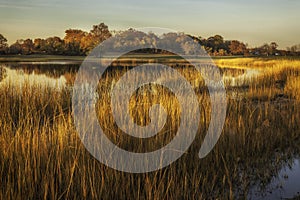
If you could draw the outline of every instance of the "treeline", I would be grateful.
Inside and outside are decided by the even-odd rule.
[[[85,55],[91,50],[98,44],[111,36],[108,26],[103,23],[98,24],[100,25],[94,25],[92,30],[90,32],[86,32],[81,30],[74,29],[70,29],[65,31],[65,36],[62,40],[60,37],[50,37],[46,39],[37,38],[33,40],[31,39],[21,39],[9,46],[5,37],[0,34],[0,54],[10,54],[15,55],[19,54],[23,55],[38,54],[63,55]]]
[[[110,31],[107,25],[103,23],[97,25],[93,25],[92,29],[88,32],[78,29],[69,29],[65,31],[65,36],[63,39],[59,37],[50,37],[46,39],[36,38],[38,39],[21,39],[9,46],[5,37],[0,34],[0,54],[5,55],[25,55],[36,54],[59,55],[86,55],[100,43],[115,34],[121,34],[125,35],[129,38],[132,38],[132,41],[128,42],[120,40],[114,40],[112,46],[115,48],[125,48],[129,45],[137,45],[137,43],[152,43],[154,48],[158,41],[158,37],[153,33],[144,33],[131,29],[124,31]],[[294,55],[300,55],[300,45],[295,45],[285,50],[279,50],[276,41],[269,44],[265,44],[259,47],[253,48],[248,48],[247,44],[237,40],[224,40],[223,36],[217,35],[207,38],[198,37],[190,35],[193,39],[201,44],[210,55],[215,56],[247,56]],[[168,42],[173,42],[181,48],[183,53],[189,54],[194,49],[179,38],[169,38],[172,37],[178,37],[171,34],[168,34],[169,39]],[[139,38],[138,40],[134,40],[135,37]]]

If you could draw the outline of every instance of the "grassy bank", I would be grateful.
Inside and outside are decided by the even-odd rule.
[[[264,66],[265,64],[270,65],[275,62],[284,60],[288,62],[293,61],[300,61],[300,57],[295,56],[293,57],[280,56],[260,57],[253,57],[231,56],[212,56],[212,59],[217,63],[215,64],[230,66],[230,65],[237,66],[248,66],[253,67],[260,66]],[[75,56],[53,55],[46,55],[35,54],[31,55],[0,55],[0,62],[40,62],[63,61],[77,61],[79,62],[84,60],[87,56]],[[174,59],[178,61],[179,56],[173,55],[151,54],[133,54],[135,55],[129,54],[131,55],[125,55],[124,58],[129,59],[157,59],[166,60],[166,59],[170,60]]]
[[[84,60],[85,57],[83,56],[68,56],[50,55],[7,55],[3,56],[4,55],[0,56],[0,62],[42,62],[61,61],[76,61],[80,62]]]
[[[222,67],[226,67],[247,68],[268,68],[266,67],[273,68],[300,68],[300,57],[259,57],[239,58],[224,58],[218,57],[220,58],[215,58],[214,61],[218,66]]]

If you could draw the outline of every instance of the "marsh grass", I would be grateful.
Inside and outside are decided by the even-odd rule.
[[[221,138],[211,153],[201,161],[198,157],[198,152],[210,121],[210,102],[207,90],[203,89],[197,93],[201,114],[197,136],[188,151],[178,160],[166,168],[153,172],[142,174],[132,174],[121,172],[111,169],[100,163],[86,151],[79,138],[73,124],[71,105],[71,93],[67,86],[58,91],[50,87],[29,87],[25,84],[21,89],[11,84],[0,87],[0,177],[0,199],[244,199],[248,198],[248,193],[253,185],[259,185],[263,192],[265,186],[270,183],[284,165],[300,153],[300,104],[297,100],[299,82],[296,71],[280,72],[275,69],[262,78],[256,79],[249,83],[249,88],[246,92],[246,96],[236,99],[228,97],[227,115]],[[99,100],[97,104],[97,112],[100,124],[109,138],[121,147],[133,151],[144,152],[159,148],[169,142],[175,136],[179,121],[180,106],[174,95],[164,88],[156,85],[146,85],[131,97],[130,112],[137,124],[144,125],[150,123],[147,113],[150,106],[156,103],[162,103],[168,112],[168,120],[162,132],[145,142],[125,136],[115,125],[110,112],[110,91],[108,86],[118,77],[122,75],[123,71],[116,71],[107,73],[99,83]],[[202,81],[192,70],[181,68],[182,72],[196,91]],[[284,87],[274,91],[279,79],[285,79]],[[284,100],[278,95],[282,92],[287,96]],[[73,80],[68,74],[71,85]],[[278,73],[276,78],[272,77]]]
[[[285,92],[289,97],[297,100],[300,101],[300,76],[295,76],[293,75],[288,78],[290,79],[288,79],[284,90]]]
[[[244,80],[240,87],[234,89],[240,89],[241,93],[243,93],[246,98],[259,101],[268,101],[273,100],[279,97],[291,98],[295,100],[299,99],[297,93],[298,95],[298,78],[300,75],[300,62],[299,58],[286,58],[282,59],[271,57],[273,58],[246,58],[224,59],[218,59],[214,62],[222,69],[227,67],[232,70],[236,69],[241,70],[254,69],[259,71],[259,75]],[[226,88],[230,90],[232,89],[230,86]]]
[[[296,68],[300,66],[300,57],[264,57],[260,58],[254,57],[253,58],[249,57],[250,58],[245,58],[221,59],[214,59],[214,62],[219,66],[224,67],[222,66],[234,67],[243,68],[247,67],[252,68],[257,68],[276,67],[280,67],[282,68],[287,67],[292,68]]]

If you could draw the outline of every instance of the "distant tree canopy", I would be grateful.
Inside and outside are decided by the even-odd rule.
[[[7,40],[1,33],[0,35],[0,54],[4,54],[8,51],[7,50],[8,47]]]
[[[300,55],[300,44],[296,44],[298,45],[294,45],[292,46],[287,48],[288,52],[290,52],[290,54],[295,55]]]
[[[0,33],[0,54],[23,54],[21,55],[38,54],[65,55],[88,55],[98,44],[111,37],[113,33],[116,37],[109,41],[111,46],[116,49],[125,49],[129,47],[141,46],[146,44],[154,49],[146,51],[149,53],[166,53],[168,52],[160,51],[155,49],[158,43],[162,46],[167,46],[178,49],[184,54],[198,53],[195,47],[183,35],[170,33],[165,34],[163,39],[159,39],[159,37],[153,33],[145,33],[131,29],[124,31],[110,31],[107,25],[103,23],[99,23],[98,25],[93,25],[92,29],[88,32],[78,29],[66,29],[64,39],[55,36],[44,39],[39,38],[33,39],[20,39],[9,46],[7,43],[7,39]],[[217,35],[206,38],[189,35],[193,40],[195,42],[203,46],[207,53],[213,56],[243,56],[247,56],[251,55],[256,56],[285,55],[300,55],[300,44],[290,47],[286,50],[278,50],[278,44],[274,42],[254,48],[247,48],[247,45],[240,41],[236,40],[225,40],[221,35]],[[142,49],[140,53],[144,53]],[[126,40],[123,39],[125,36]]]
[[[232,40],[234,41],[229,41],[229,47],[228,45],[229,51],[232,55],[244,55],[248,53],[248,51],[247,46],[243,43],[236,40]]]
[[[100,43],[112,36],[108,28],[108,26],[103,23],[98,24],[100,25],[94,25],[92,30],[89,33],[81,30],[75,29],[69,29],[65,31],[66,34],[64,38],[66,54],[73,55],[85,55],[87,54]]]
[[[90,32],[86,32],[82,30],[76,29],[69,29],[65,31],[65,37],[62,39],[56,36],[47,38],[45,39],[37,38],[32,41],[32,39],[22,39],[18,40],[14,43],[12,45],[8,46],[6,38],[0,34],[0,54],[20,54],[24,55],[35,54],[40,54],[63,55],[86,55],[95,47],[100,43],[110,37],[112,36],[108,28],[108,26],[103,23],[98,24],[100,25],[94,25],[92,30]]]

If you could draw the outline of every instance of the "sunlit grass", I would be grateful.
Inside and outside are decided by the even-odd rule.
[[[222,68],[241,69],[247,70],[248,69],[256,70],[260,73],[242,81],[240,86],[247,90],[246,95],[247,98],[266,101],[274,99],[279,96],[284,96],[288,95],[291,99],[298,99],[298,81],[300,74],[300,60],[297,58],[288,58],[284,59],[268,58],[237,58],[233,59],[218,59],[214,61],[218,66]],[[230,85],[230,82],[226,85]]]
[[[288,80],[287,81],[285,88],[285,92],[288,96],[297,100],[300,101],[300,76],[290,76]]]
[[[214,61],[218,66],[223,67],[233,67],[248,68],[246,67],[255,68],[261,68],[272,67],[287,68],[285,67],[292,68],[296,68],[300,67],[300,61],[299,57],[289,57],[285,58],[279,57],[278,58],[274,57],[266,57],[264,58],[243,58],[223,59],[215,59]]]
[[[190,82],[197,94],[201,115],[198,133],[194,142],[188,151],[177,161],[164,169],[144,174],[130,174],[116,171],[107,167],[96,160],[86,151],[78,136],[73,123],[71,104],[71,93],[67,86],[57,90],[52,87],[29,86],[25,81],[21,88],[10,82],[0,86],[0,186],[0,199],[234,199],[247,198],[247,194],[253,184],[259,183],[263,186],[268,184],[286,162],[292,160],[300,151],[300,107],[299,98],[299,74],[296,68],[279,67],[269,66],[270,70],[246,83],[247,87],[234,88],[233,91],[243,95],[239,98],[228,97],[227,115],[221,138],[212,152],[201,161],[198,157],[198,153],[210,121],[210,104],[209,95],[203,85],[203,79],[192,69],[184,68],[178,69]],[[168,143],[174,136],[179,124],[180,105],[173,94],[169,91],[157,85],[152,86],[146,85],[133,95],[130,101],[130,111],[132,116],[137,124],[144,125],[150,122],[147,114],[150,106],[156,103],[162,104],[168,112],[168,120],[163,130],[157,136],[147,141],[131,138],[125,135],[115,125],[110,109],[110,84],[125,72],[117,70],[107,73],[99,83],[99,100],[97,104],[97,112],[100,125],[111,140],[127,150],[142,152],[154,150]],[[68,84],[72,85],[74,78],[70,73],[66,77]],[[287,66],[285,63],[277,66]]]

